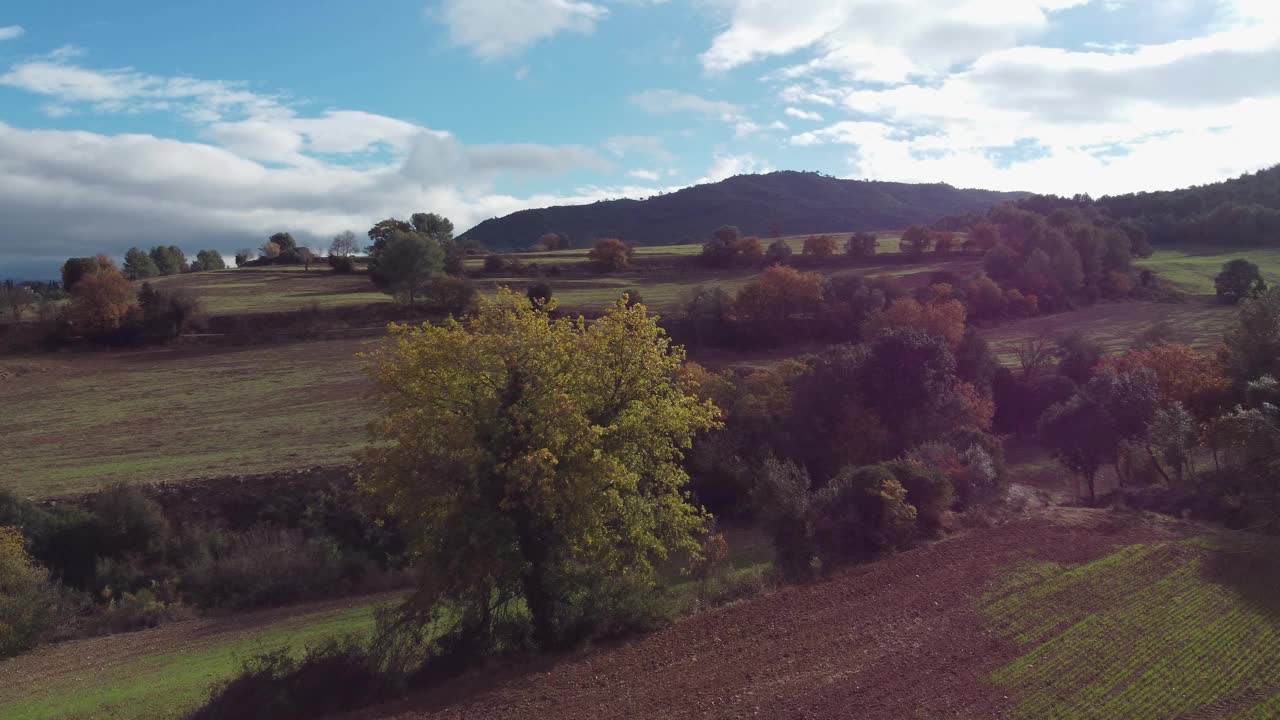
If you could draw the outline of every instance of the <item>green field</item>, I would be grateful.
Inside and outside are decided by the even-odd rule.
[[[1029,719],[1159,719],[1180,717],[1275,718],[1280,709],[1280,606],[1275,580],[1280,569],[1280,549],[1271,541],[1232,537],[1163,542],[1125,547],[1107,557],[1075,567],[1029,561],[1006,573],[1002,585],[985,599],[982,610],[993,628],[1019,645],[1024,654],[994,674],[992,681],[1009,689],[1018,702],[1014,716]]]
[[[180,718],[204,701],[213,682],[234,676],[244,659],[260,652],[287,646],[297,652],[322,639],[372,631],[374,608],[388,597],[375,599],[362,599],[215,619],[183,622],[143,632],[70,642],[40,649],[31,654],[0,662],[0,716],[8,720],[50,720],[70,718],[128,720]]]
[[[1150,270],[1169,282],[1180,291],[1195,295],[1215,295],[1214,277],[1219,273],[1226,262],[1236,259],[1245,259],[1259,266],[1266,281],[1270,284],[1280,283],[1280,249],[1265,249],[1230,251],[1219,248],[1193,249],[1160,249],[1149,258],[1134,262],[1139,267]]]
[[[364,424],[372,417],[370,404],[364,400],[367,385],[355,355],[370,345],[368,340],[335,340],[244,349],[184,349],[54,356],[0,362],[16,374],[0,384],[0,432],[7,440],[0,448],[0,475],[11,490],[26,495],[54,495],[93,489],[111,481],[155,481],[262,472],[349,461],[353,451],[365,443]]]

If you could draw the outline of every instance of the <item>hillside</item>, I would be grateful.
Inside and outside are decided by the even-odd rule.
[[[495,249],[517,249],[532,246],[544,232],[566,233],[579,248],[595,238],[618,237],[637,245],[666,244],[703,238],[719,225],[734,224],[750,235],[768,236],[774,228],[788,234],[901,228],[916,223],[930,223],[948,215],[962,214],[1027,195],[958,188],[943,184],[913,184],[839,179],[814,173],[784,171],[760,175],[740,175],[720,182],[696,186],[643,200],[623,199],[578,206],[564,206],[527,210],[485,221],[459,236]]]
[[[361,719],[634,717],[691,718],[1090,718],[1272,718],[1280,701],[1280,667],[1272,660],[1280,642],[1276,597],[1266,591],[1277,558],[1275,546],[1241,535],[1090,510],[1053,510],[1008,526],[979,530],[845,572],[827,581],[797,586],[693,617],[643,639],[527,667],[485,671],[397,706],[356,714]]]

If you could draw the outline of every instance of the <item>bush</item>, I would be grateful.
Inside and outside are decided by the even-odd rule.
[[[853,559],[867,559],[879,551],[895,549],[908,543],[913,537],[917,511],[907,500],[907,492],[886,465],[874,465],[860,468],[846,467],[813,497],[814,537],[825,567]]]
[[[888,468],[906,491],[906,500],[917,509],[918,519],[923,526],[929,528],[941,527],[944,514],[950,510],[955,501],[956,494],[952,482],[941,468],[915,459],[901,459],[889,463]]]
[[[329,254],[328,259],[328,264],[336,274],[350,274],[355,272],[355,264],[352,258],[348,256],[342,256]]]
[[[302,660],[295,659],[286,647],[262,653],[245,661],[240,675],[213,688],[205,704],[188,716],[188,720],[304,720],[357,708],[390,698],[403,691],[403,685],[380,671],[363,644],[351,637],[329,640],[308,648]]]
[[[34,563],[26,551],[22,534],[15,527],[0,527],[0,659],[26,651],[52,635],[71,618],[74,609],[51,582],[46,571]]]
[[[550,301],[553,296],[553,290],[550,285],[544,282],[534,282],[527,290],[527,296],[531,303],[540,307],[545,305]]]
[[[483,269],[485,273],[495,274],[500,272],[507,266],[502,256],[494,254],[485,255],[483,262]]]
[[[805,469],[790,461],[782,462],[769,457],[764,463],[762,476],[755,492],[755,502],[771,538],[775,552],[775,565],[780,575],[787,580],[798,580],[812,576],[815,570],[816,550],[810,518],[810,478]]]
[[[475,287],[464,278],[453,276],[447,276],[435,279],[431,282],[426,291],[425,304],[430,309],[453,314],[460,314],[468,311],[473,307],[477,294]]]
[[[151,557],[163,551],[168,525],[159,506],[136,488],[121,484],[91,496],[85,508],[66,507],[51,512],[43,528],[32,534],[34,555],[67,585],[94,593],[99,590],[96,575],[99,560],[103,558],[121,558],[130,554]]]
[[[322,595],[332,595],[340,582],[357,580],[370,570],[370,563],[356,556],[345,556],[332,542],[316,539],[308,540],[298,531],[258,526],[244,533],[232,534],[207,529],[195,531],[189,541],[190,561],[181,572],[180,583],[191,600],[201,606],[240,609],[280,605]]]

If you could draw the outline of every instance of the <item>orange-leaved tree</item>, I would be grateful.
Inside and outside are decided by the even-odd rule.
[[[811,235],[807,237],[803,245],[802,254],[806,256],[823,257],[829,257],[834,254],[835,244],[831,236],[825,235]]]
[[[627,243],[619,239],[613,238],[599,241],[588,254],[588,258],[595,266],[599,270],[603,272],[622,270],[627,268],[634,253],[634,249]]]
[[[787,266],[775,265],[770,267],[756,279],[739,290],[734,305],[739,320],[758,339],[767,342],[776,342],[793,333],[789,327],[797,321],[805,321],[817,316],[822,307],[824,295],[824,277],[817,273],[804,273]]]
[[[1103,358],[1094,372],[1099,374],[1108,368],[1121,372],[1147,367],[1155,373],[1162,396],[1170,402],[1179,402],[1198,418],[1204,420],[1222,411],[1229,398],[1231,383],[1219,359],[1211,354],[1198,351],[1184,344],[1163,342],[1148,348],[1131,350],[1122,355]]]
[[[106,331],[118,328],[134,305],[135,295],[130,283],[109,258],[99,255],[97,271],[83,277],[72,287],[69,313],[71,318],[88,329],[96,331]]]
[[[863,329],[864,337],[873,337],[886,330],[894,328],[917,329],[942,338],[953,351],[959,344],[964,334],[966,312],[963,304],[958,299],[935,303],[922,303],[910,297],[895,299],[886,309],[873,312],[868,318]]]

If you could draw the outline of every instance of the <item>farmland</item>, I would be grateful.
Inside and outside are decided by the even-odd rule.
[[[1150,258],[1134,262],[1137,266],[1154,272],[1182,292],[1190,294],[1211,296],[1215,294],[1214,277],[1221,271],[1224,264],[1234,259],[1243,259],[1258,265],[1268,284],[1280,283],[1280,249],[1227,250],[1220,248],[1178,248],[1157,250]]]
[[[427,691],[409,702],[359,715],[367,719],[575,717],[860,717],[1155,718],[1205,716],[1239,718],[1272,717],[1280,683],[1275,657],[1280,644],[1280,618],[1268,578],[1274,577],[1277,548],[1243,537],[1133,516],[1116,517],[1093,510],[1051,510],[1011,525],[972,532],[846,572],[828,581],[788,588],[724,609],[704,613],[635,642],[542,664],[533,674],[520,667],[475,677],[445,693]]]
[[[340,275],[318,267],[306,272],[300,267],[254,267],[167,276],[149,281],[157,288],[164,290],[185,290],[199,298],[205,312],[216,315],[295,311],[313,307],[326,308],[389,302],[388,296],[372,287],[364,274]]]
[[[0,400],[7,411],[0,417],[0,430],[9,439],[0,453],[0,473],[17,493],[51,495],[83,491],[111,481],[143,482],[258,472],[349,461],[351,452],[365,443],[363,425],[371,416],[369,406],[360,400],[365,384],[356,356],[370,341],[335,340],[244,349],[178,349],[81,356],[41,356],[0,363],[15,376],[0,384]]]
[[[236,616],[187,621],[133,634],[75,641],[47,647],[19,659],[0,662],[0,716],[10,720],[53,720],[66,717],[163,720],[179,718],[202,702],[213,682],[232,676],[248,656],[286,646],[297,653],[319,640],[350,634],[362,635],[372,630],[374,608],[389,596],[326,603]]]

